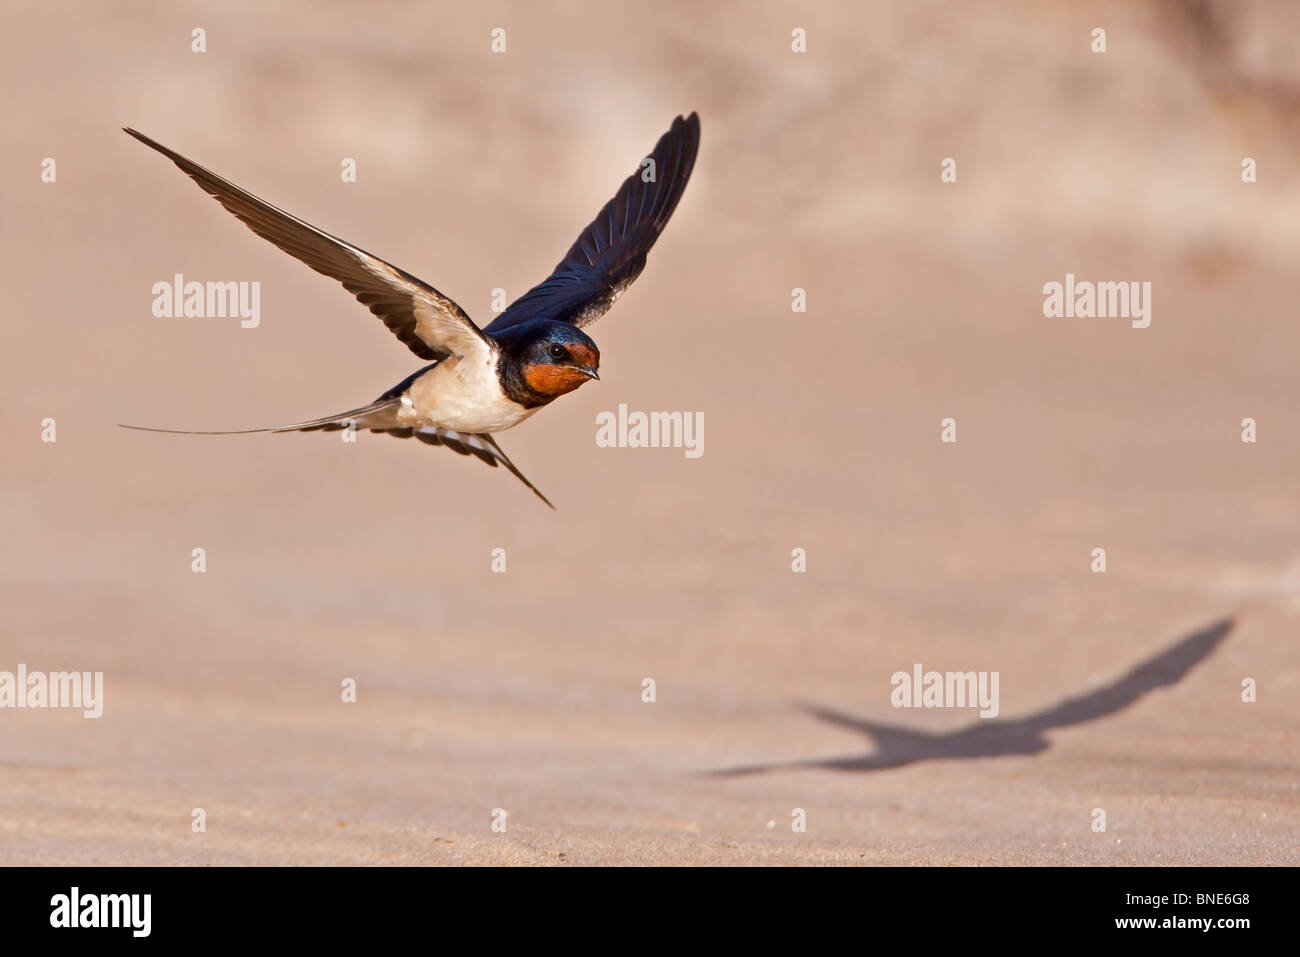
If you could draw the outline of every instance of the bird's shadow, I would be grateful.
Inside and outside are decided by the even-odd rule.
[[[750,765],[709,771],[713,776],[735,776],[782,769],[813,768],[846,771],[879,771],[924,761],[1038,754],[1050,747],[1045,731],[1080,724],[1110,715],[1130,706],[1153,689],[1175,685],[1196,665],[1205,659],[1234,627],[1234,619],[1226,618],[1186,636],[1167,649],[1137,665],[1117,681],[1090,692],[1065,699],[1051,707],[1017,719],[980,719],[958,731],[933,733],[852,716],[826,707],[804,704],[801,709],[819,719],[866,735],[875,745],[865,754]]]

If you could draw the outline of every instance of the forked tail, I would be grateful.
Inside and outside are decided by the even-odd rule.
[[[387,397],[363,407],[335,415],[284,426],[252,429],[212,431],[167,429],[121,424],[121,428],[160,433],[196,435],[224,435],[305,431],[336,431],[350,427],[388,434],[400,438],[414,437],[427,444],[446,447],[462,455],[472,455],[493,468],[501,464],[551,508],[556,507],[522,473],[510,460],[490,434],[460,432],[428,426],[420,427],[400,423],[396,415],[401,403],[400,397]]]
[[[357,428],[370,428],[380,425],[381,421],[391,424],[395,423],[394,412],[401,401],[397,399],[382,399],[363,407],[335,415],[284,426],[236,430],[181,430],[118,424],[122,428],[141,431],[175,434],[208,435],[223,435],[322,430],[335,431],[353,425]]]

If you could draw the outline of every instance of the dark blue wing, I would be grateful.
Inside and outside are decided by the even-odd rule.
[[[694,112],[688,118],[678,116],[650,153],[651,166],[643,161],[579,237],[550,276],[511,304],[485,331],[495,334],[513,326],[539,318],[568,322],[582,328],[596,321],[643,270],[647,255],[673,213],[691,173],[699,146],[699,119]]]

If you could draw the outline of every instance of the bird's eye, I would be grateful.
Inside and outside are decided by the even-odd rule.
[[[564,347],[559,344],[551,344],[548,349],[548,353],[551,358],[559,360],[565,358],[567,353]]]

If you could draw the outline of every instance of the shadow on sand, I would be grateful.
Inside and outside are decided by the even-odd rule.
[[[1141,663],[1117,681],[1089,693],[1069,698],[1047,709],[1013,720],[979,720],[957,732],[931,733],[855,717],[828,708],[804,704],[800,708],[820,720],[865,734],[875,745],[865,754],[751,765],[713,771],[712,775],[733,776],[783,769],[814,768],[848,771],[877,771],[924,761],[1038,754],[1051,746],[1044,732],[1102,718],[1130,706],[1153,689],[1175,685],[1196,665],[1206,658],[1235,625],[1233,619],[1225,619],[1184,637],[1166,650]]]

